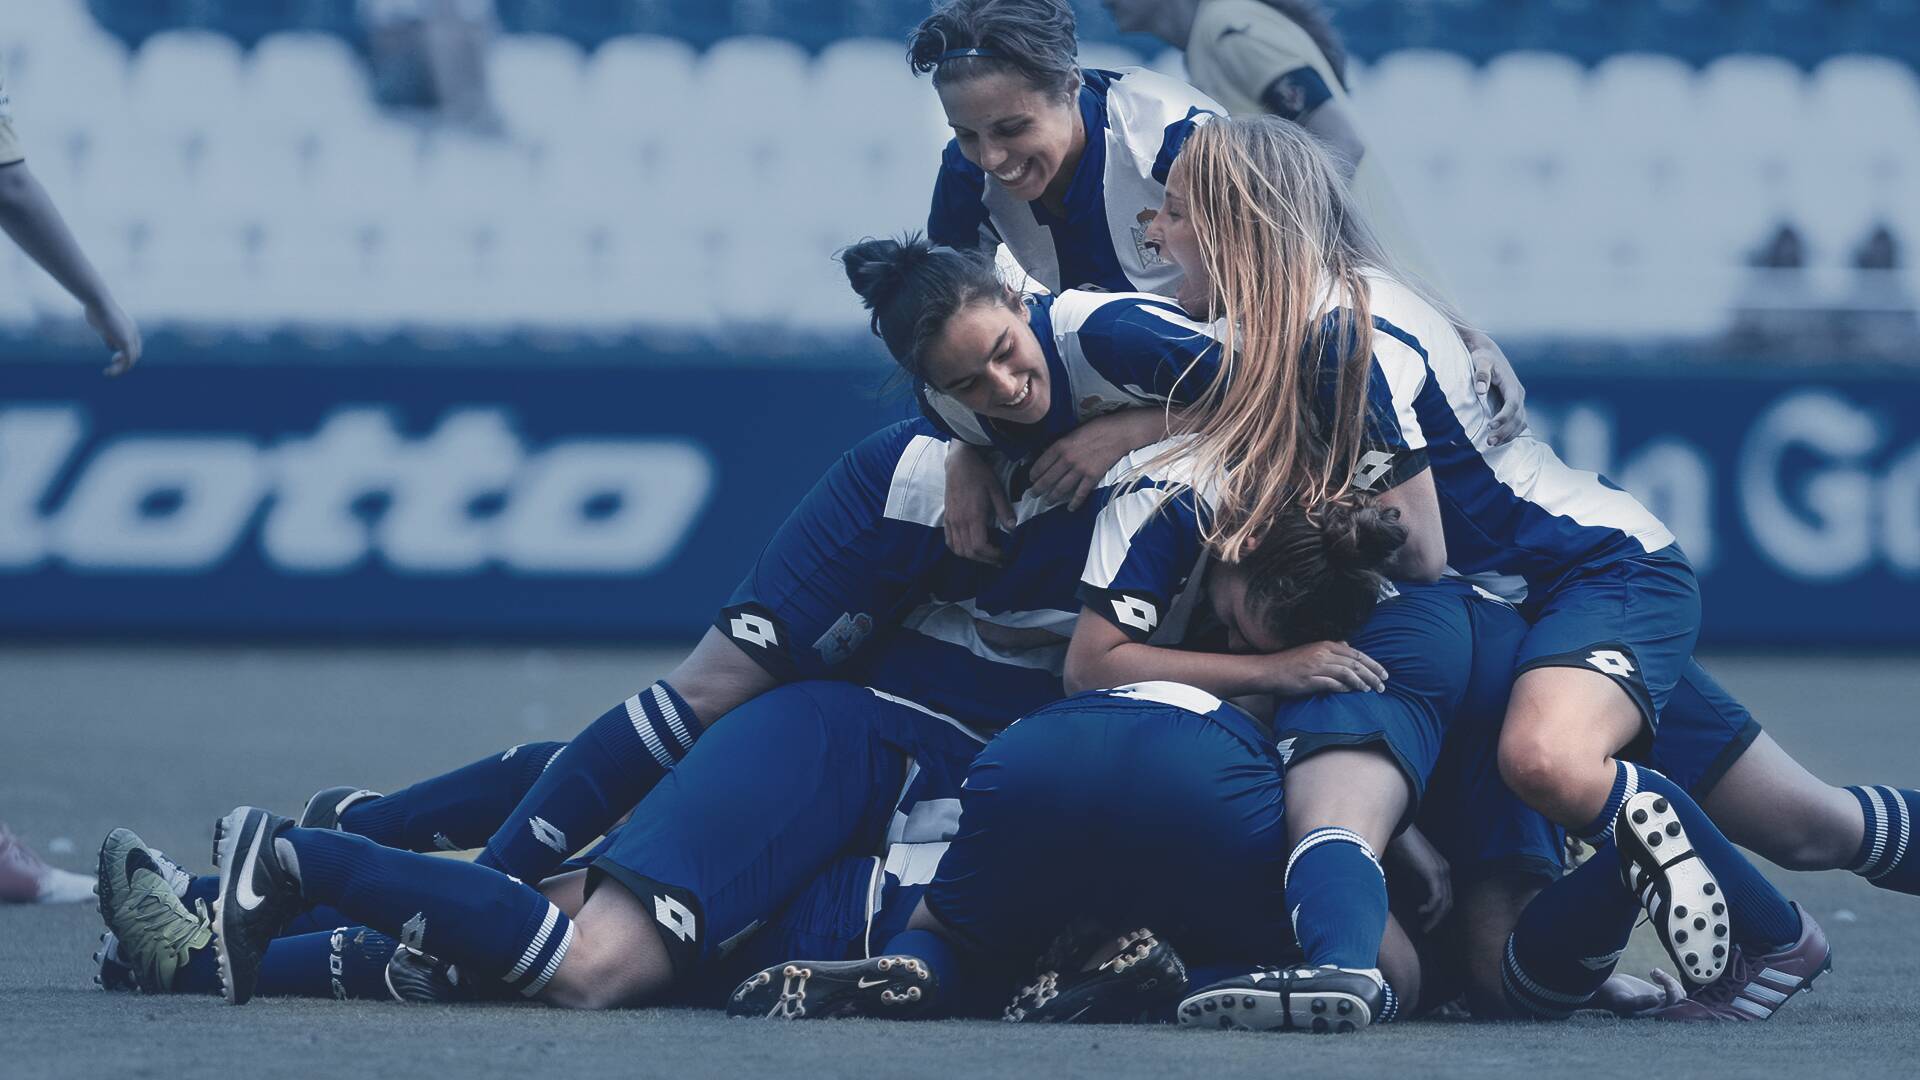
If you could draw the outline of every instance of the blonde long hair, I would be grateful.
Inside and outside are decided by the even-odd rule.
[[[1315,517],[1322,506],[1347,496],[1366,423],[1373,331],[1368,274],[1393,268],[1354,208],[1333,159],[1299,125],[1263,116],[1215,120],[1190,135],[1173,167],[1185,174],[1191,223],[1213,288],[1208,317],[1225,320],[1220,375],[1197,402],[1197,438],[1165,453],[1164,460],[1188,458],[1193,474],[1216,482],[1215,515],[1205,534],[1209,547],[1220,559],[1236,563],[1281,511],[1292,505]],[[1330,304],[1351,314],[1337,321],[1321,316]],[[1322,400],[1329,384],[1335,398],[1330,415]]]

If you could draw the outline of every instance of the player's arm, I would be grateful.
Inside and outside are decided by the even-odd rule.
[[[1443,525],[1431,469],[1427,468],[1375,498],[1377,505],[1400,510],[1400,523],[1408,528],[1407,540],[1383,568],[1383,573],[1395,580],[1415,582],[1437,581],[1448,565]]]
[[[83,305],[87,320],[114,353],[106,374],[119,375],[139,360],[143,345],[139,329],[114,300],[105,283],[82,250],[47,193],[24,161],[0,166],[0,227],[39,265]]]
[[[1431,376],[1425,344],[1397,329],[1376,329],[1373,335],[1373,358],[1369,369],[1361,452],[1354,468],[1353,487],[1374,495],[1381,506],[1399,509],[1402,524],[1408,528],[1408,539],[1383,569],[1388,576],[1401,581],[1426,582],[1437,580],[1446,569],[1447,556],[1443,524],[1426,448],[1425,435],[1413,403]],[[1451,333],[1447,342],[1435,343],[1435,348],[1464,348]]]
[[[1220,36],[1214,44],[1228,74],[1241,84],[1241,92],[1258,100],[1267,112],[1301,125],[1324,142],[1335,155],[1345,176],[1350,179],[1367,150],[1348,109],[1316,67],[1297,51],[1281,47],[1257,33],[1235,29]]]
[[[1083,607],[1067,653],[1063,678],[1068,694],[1147,681],[1176,681],[1228,699],[1257,695],[1291,698],[1324,693],[1376,690],[1383,686],[1378,666],[1357,650],[1338,642],[1318,642],[1271,654],[1239,654],[1192,651],[1155,646],[1136,640],[1097,606]]]

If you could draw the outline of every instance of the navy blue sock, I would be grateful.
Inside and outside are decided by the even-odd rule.
[[[386,982],[387,964],[398,944],[393,938],[364,927],[339,926],[330,931],[276,937],[262,957],[257,992],[260,996],[329,997],[340,999],[391,999]],[[198,950],[175,978],[173,990],[178,993],[220,994],[221,990],[214,950],[210,947]]]
[[[278,936],[285,937],[326,931],[356,922],[337,909],[327,905],[317,905],[298,914],[281,927]]]
[[[1909,894],[1920,894],[1920,857],[1915,857],[1914,828],[1920,817],[1920,791],[1883,786],[1855,787],[1847,788],[1861,804],[1866,828],[1861,848],[1847,869],[1864,878],[1876,887]]]
[[[1583,827],[1568,830],[1570,834],[1584,841],[1596,849],[1604,846],[1612,841],[1616,822],[1621,807],[1625,801],[1638,791],[1638,771],[1626,762],[1616,760],[1616,776],[1607,801],[1596,818]]]
[[[1377,969],[1379,950],[1388,915],[1388,896],[1384,876],[1375,854],[1358,834],[1338,826],[1313,829],[1297,844],[1289,858],[1285,879],[1285,898],[1306,963],[1311,966],[1331,965],[1352,969]]]
[[[410,851],[467,850],[483,846],[535,783],[563,743],[543,742],[519,745],[388,795],[356,802],[340,815],[339,828],[388,846]]]
[[[564,860],[631,810],[692,747],[702,728],[688,705],[662,680],[596,719],[559,753],[493,835],[476,861],[527,881],[540,881],[550,875]]]
[[[929,930],[909,929],[893,936],[875,955],[908,955],[922,960],[928,967],[935,981],[937,999],[933,1010],[925,1015],[947,1015],[956,1011],[958,1005],[966,1001],[971,983],[969,967],[965,956],[947,939]]]
[[[1617,850],[1610,842],[1572,873],[1546,887],[1527,905],[1507,943],[1502,965],[1502,979],[1508,1004],[1520,1015],[1540,1019],[1563,1019],[1586,1004],[1610,976],[1642,913],[1639,901],[1621,883]]]
[[[1622,774],[1634,774],[1633,784],[1638,790],[1658,793],[1670,802],[1691,844],[1708,870],[1715,876],[1728,901],[1731,943],[1744,947],[1749,954],[1773,952],[1797,942],[1801,929],[1799,914],[1791,904],[1717,828],[1693,799],[1678,785],[1652,768],[1619,762]]]
[[[363,923],[434,956],[456,963],[471,978],[500,979],[529,998],[537,994],[555,974],[573,939],[572,922],[536,890],[498,872],[466,862],[387,848],[361,837],[336,831],[292,828],[282,832],[275,842],[294,854],[289,864],[299,876],[304,896],[311,902],[334,905],[357,923]]]
[[[195,875],[190,881],[185,891],[180,898],[185,906],[191,911],[197,901],[203,901],[210,909],[219,895],[219,874]]]

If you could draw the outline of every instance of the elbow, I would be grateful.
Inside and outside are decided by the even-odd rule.
[[[1439,538],[1428,540],[1416,536],[1410,538],[1391,563],[1389,575],[1398,580],[1411,583],[1431,583],[1439,580],[1447,568],[1447,557],[1444,540]]]
[[[1097,657],[1090,657],[1069,648],[1063,667],[1062,681],[1065,694],[1070,696],[1091,690],[1105,688],[1105,683],[1102,678],[1102,665]]]

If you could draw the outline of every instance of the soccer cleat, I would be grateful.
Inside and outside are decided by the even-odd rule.
[[[96,980],[105,988],[124,986],[123,978],[149,993],[171,993],[176,974],[190,962],[193,953],[210,945],[212,934],[211,920],[203,902],[190,911],[176,894],[165,873],[131,832],[116,829],[102,849],[100,906],[109,931],[95,957],[101,968]]]
[[[472,1000],[474,995],[463,986],[459,972],[455,966],[405,945],[399,945],[388,963],[385,979],[389,990],[396,1001],[415,1003],[440,1003]]]
[[[1723,974],[1715,981],[1694,991],[1688,998],[1652,1014],[1658,1019],[1681,1021],[1766,1021],[1795,994],[1810,990],[1816,978],[1831,970],[1831,950],[1822,930],[1797,903],[1802,928],[1799,938],[1792,946],[1770,954],[1748,958],[1741,947],[1733,946]]]
[[[223,995],[230,1004],[243,1004],[252,996],[265,950],[282,925],[303,907],[299,881],[284,864],[274,837],[293,823],[260,808],[241,806],[223,818],[215,825],[214,860],[222,875],[213,913],[216,951]]]
[[[6,827],[0,823],[0,902],[37,903],[68,903],[83,902],[93,897],[95,882],[84,875],[51,866]]]
[[[106,991],[137,991],[139,987],[132,966],[120,956],[118,937],[111,931],[104,931],[100,938],[100,947],[91,957],[98,968],[93,978],[95,985]]]
[[[1143,927],[1118,938],[1118,951],[1094,968],[1059,973],[1073,961],[1044,965],[1033,982],[1018,991],[1002,1016],[1008,1022],[1041,1023],[1118,1023],[1142,1021],[1171,1006],[1187,988],[1185,966],[1171,946]]]
[[[1705,986],[1721,976],[1729,953],[1729,922],[1725,898],[1714,876],[1695,852],[1670,802],[1656,792],[1641,792],[1627,799],[1621,808],[1615,831],[1625,885],[1640,899],[1663,946],[1680,969],[1681,976],[1694,986]]]
[[[927,965],[916,957],[900,955],[849,961],[794,961],[766,968],[740,983],[727,1003],[729,1016],[788,1020],[848,1017],[879,1017],[906,1018],[927,1011],[937,994],[937,985]]]
[[[347,786],[338,786],[320,790],[311,796],[297,820],[297,827],[306,828],[338,830],[340,818],[354,803],[383,797],[379,792]]]
[[[112,889],[124,886],[128,876],[125,868],[128,858],[137,850],[143,852],[146,863],[162,876],[177,897],[184,897],[195,877],[158,849],[149,846],[136,834],[124,827],[111,831],[103,842],[99,856],[97,886],[103,917],[109,902],[108,892]]]
[[[1268,969],[1216,983],[1186,997],[1178,1007],[1177,1020],[1180,1025],[1254,1031],[1303,1031],[1315,1033],[1352,1033],[1370,1025],[1386,1004],[1385,986],[1378,972],[1325,967],[1314,968]]]

